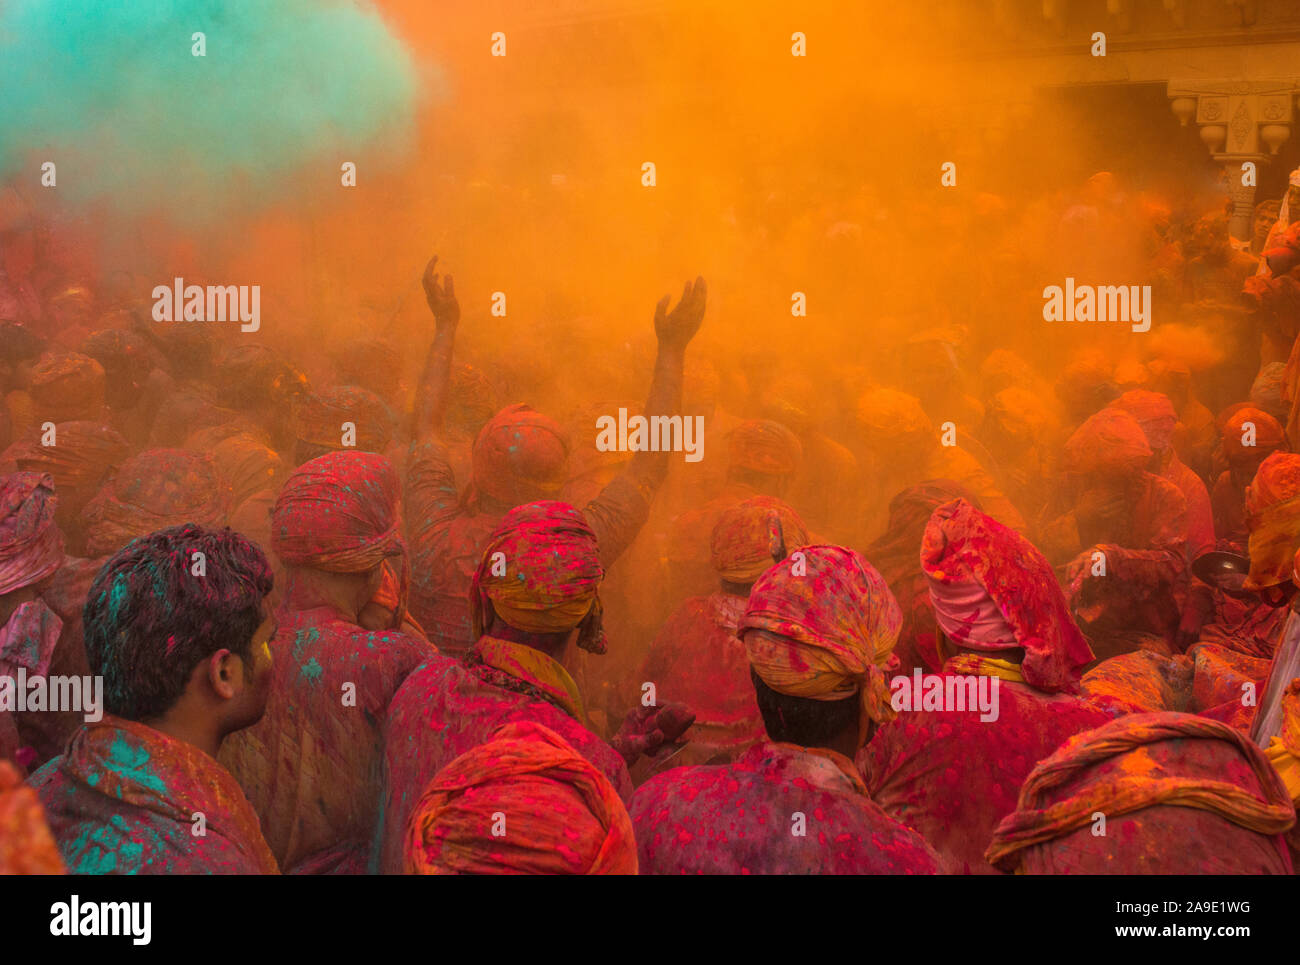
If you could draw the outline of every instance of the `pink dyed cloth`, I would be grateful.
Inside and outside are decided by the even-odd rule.
[[[749,671],[750,665],[743,642],[737,635],[737,626],[747,607],[747,597],[718,592],[709,596],[692,598],[683,603],[662,627],[636,677],[638,689],[642,682],[654,682],[658,701],[684,702],[697,716],[686,737],[700,750],[734,755],[766,736]]]
[[[910,711],[881,726],[857,758],[871,797],[888,815],[921,833],[941,857],[949,873],[996,874],[982,857],[999,820],[1015,809],[1021,784],[1038,761],[1050,755],[1066,738],[1109,721],[1113,715],[1078,697],[1063,694],[1048,695],[1023,684],[1000,681],[998,719],[982,723],[979,713],[958,711]]]
[[[764,742],[749,749],[734,764],[677,768],[656,776],[636,791],[629,808],[637,838],[641,874],[941,874],[941,860],[920,835],[893,819],[868,797],[850,761],[790,744]],[[797,834],[796,814],[803,815],[803,834]]]
[[[518,721],[533,721],[554,731],[609,778],[625,802],[631,797],[632,785],[625,761],[613,748],[564,709],[540,696],[541,691],[522,675],[512,681],[515,691],[486,682],[493,674],[441,657],[429,660],[411,674],[389,704],[385,740],[384,802],[377,837],[379,872],[387,874],[402,874],[404,836],[412,812],[427,783],[447,764],[470,749],[488,742],[500,727]]]

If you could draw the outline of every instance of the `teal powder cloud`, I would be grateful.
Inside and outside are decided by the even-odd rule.
[[[293,173],[304,165],[328,162],[336,173],[342,160],[362,161],[406,144],[414,123],[417,70],[407,49],[372,8],[347,0],[7,0],[0,2],[0,179],[13,175],[38,179],[40,162],[52,159],[58,166],[58,189],[74,200],[107,200],[120,209],[139,210],[161,206],[218,207],[229,200],[261,200],[290,185]],[[192,56],[193,33],[206,34],[206,57]]]

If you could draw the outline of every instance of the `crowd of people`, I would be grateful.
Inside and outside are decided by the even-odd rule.
[[[153,320],[138,297],[107,279],[69,277],[35,247],[21,270],[11,248],[0,282],[0,679],[102,679],[103,711],[0,703],[0,872],[342,874],[405,873],[1291,873],[1300,782],[1300,680],[1285,645],[1300,549],[1300,249],[1300,170],[1281,202],[1261,203],[1252,242],[1232,239],[1224,210],[1177,217],[1157,202],[1123,195],[1107,173],[1091,179],[1056,227],[1075,241],[1125,236],[1132,245],[1097,246],[1079,278],[1149,283],[1166,314],[1121,352],[1113,336],[1049,365],[1023,357],[1000,333],[939,324],[894,341],[891,366],[806,372],[739,352],[717,359],[696,352],[709,301],[703,278],[653,308],[654,363],[634,373],[642,398],[587,398],[561,412],[503,379],[493,356],[460,357],[461,302],[435,256],[422,279],[432,323],[414,379],[400,376],[409,346],[367,334],[330,359],[324,381],[309,338],[294,353],[229,327]],[[664,447],[609,452],[596,445],[596,420],[619,412],[704,421],[704,459],[693,463]]]

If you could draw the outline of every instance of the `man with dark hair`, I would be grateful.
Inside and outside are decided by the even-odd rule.
[[[105,715],[78,730],[64,753],[33,774],[29,782],[38,792],[65,863],[72,873],[277,873],[277,866],[261,834],[258,819],[233,777],[215,760],[224,737],[256,722],[263,714],[269,690],[274,622],[265,603],[274,579],[264,554],[240,534],[183,524],[136,539],[108,560],[92,584],[83,614],[86,652],[92,672],[103,679]]]
[[[757,578],[739,626],[768,740],[753,746],[730,765],[677,768],[650,779],[635,792],[629,809],[638,840],[639,870],[644,874],[701,873],[866,874],[939,873],[940,861],[920,835],[885,814],[871,799],[852,759],[877,725],[893,716],[885,675],[901,625],[901,613],[881,575],[851,549],[826,545],[802,547]]]

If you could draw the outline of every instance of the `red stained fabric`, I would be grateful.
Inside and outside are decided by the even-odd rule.
[[[355,450],[374,453],[384,452],[392,439],[394,424],[393,413],[376,394],[357,386],[334,386],[320,393],[305,397],[294,408],[294,434],[305,455],[315,455],[318,450],[343,450],[344,423],[352,423],[355,430]]]
[[[850,762],[836,754],[766,741],[747,750],[735,764],[678,768],[653,777],[636,791],[629,809],[636,830],[641,874],[934,874],[943,871],[939,858],[920,835],[887,815],[866,793]]]
[[[471,668],[440,656],[429,660],[410,675],[390,703],[384,736],[385,786],[379,833],[379,871],[390,874],[402,872],[404,832],[423,789],[443,767],[462,754],[491,740],[500,728],[512,722],[531,721],[553,730],[608,778],[626,801],[633,789],[626,765],[619,753],[559,705],[543,697],[543,687],[532,687],[524,673],[512,680],[514,690],[488,683],[488,679],[502,680],[492,668]]]
[[[66,752],[35,773],[27,782],[37,791],[68,871],[75,874],[277,874],[277,865],[259,829],[258,818],[233,778],[221,765],[194,746],[142,725],[106,715],[100,722],[86,725],[70,742]],[[202,813],[206,834],[194,835],[195,813]]]
[[[21,472],[0,478],[0,596],[41,581],[52,574],[62,565],[64,558],[64,541],[55,520],[57,501],[53,477],[48,474]]]
[[[1018,790],[1031,769],[1069,737],[1107,722],[1113,715],[1077,697],[1063,694],[1047,695],[1021,684],[1002,681],[999,688],[999,715],[996,721],[982,722],[978,713],[951,711],[916,711],[901,713],[897,719],[881,726],[858,758],[871,797],[888,815],[919,832],[940,856],[949,873],[995,874],[982,855],[997,823],[1016,806]]]
[[[766,738],[749,671],[750,666],[744,645],[738,636],[738,625],[747,605],[747,597],[718,592],[706,597],[692,598],[683,603],[661,628],[635,678],[638,688],[642,682],[654,682],[658,701],[684,702],[697,716],[687,735],[693,747],[697,745],[702,753],[727,754],[731,759],[748,746]]]
[[[1191,715],[1164,713],[1127,716],[1089,733],[1078,735],[1035,768],[1021,791],[1017,809],[999,825],[988,855],[1007,871],[1018,867],[1029,874],[1292,874],[1292,864],[1282,836],[1294,824],[1295,816],[1286,788],[1261,751],[1245,737],[1216,722]],[[1106,816],[1105,834],[1094,834],[1098,811]]]

